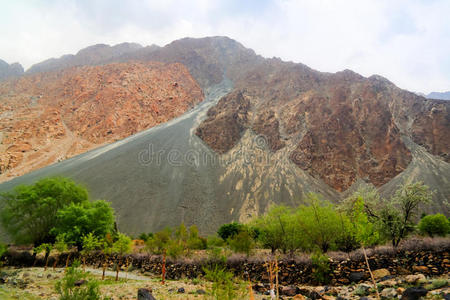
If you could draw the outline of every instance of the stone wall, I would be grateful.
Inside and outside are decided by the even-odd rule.
[[[396,252],[388,251],[369,254],[369,262],[372,270],[384,268],[389,270],[392,275],[402,275],[420,273],[431,276],[437,276],[445,274],[450,270],[450,250],[448,246],[438,250],[403,250]],[[330,259],[331,272],[331,285],[342,285],[367,280],[369,276],[362,254],[354,253],[350,258]],[[312,276],[312,266],[309,259],[299,260],[279,260],[279,280],[281,285],[302,284],[313,284],[314,280]],[[238,276],[247,278],[247,273],[253,282],[261,282],[268,281],[267,269],[263,260],[230,257],[225,265]],[[151,256],[138,254],[118,257],[114,255],[108,258],[108,267],[113,268],[116,258],[124,270],[126,265],[132,263],[133,268],[145,274],[161,274],[162,260],[161,256]],[[174,262],[168,258],[166,279],[195,278],[203,274],[203,267],[213,264],[211,260],[190,261],[180,260]],[[10,250],[3,260],[5,265],[21,267],[26,266],[32,266],[34,262],[36,266],[42,266],[46,263],[44,257],[38,257],[36,263],[29,251],[17,250]],[[95,253],[86,258],[87,265],[101,269],[104,257],[101,253]],[[62,254],[58,261],[58,266],[64,266],[68,254]],[[55,256],[50,256],[48,265],[52,266],[55,260]],[[79,258],[79,253],[73,253],[70,260]]]

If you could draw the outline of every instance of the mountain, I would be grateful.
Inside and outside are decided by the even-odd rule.
[[[64,55],[58,59],[52,58],[33,65],[26,71],[27,74],[31,74],[41,72],[53,71],[76,66],[98,65],[117,61],[117,58],[129,52],[132,52],[142,48],[142,46],[136,43],[123,43],[111,46],[104,44],[97,44],[83,49],[74,55],[70,54],[68,55]]]
[[[245,221],[254,216],[263,213],[274,203],[297,205],[302,203],[307,192],[317,192],[336,203],[360,185],[375,185],[383,196],[390,196],[400,183],[421,180],[435,191],[433,204],[428,210],[449,213],[446,202],[450,200],[450,186],[449,141],[446,136],[450,126],[450,102],[427,99],[399,88],[385,78],[375,75],[367,78],[348,70],[332,74],[316,71],[302,64],[263,58],[234,40],[224,37],[210,37],[200,39],[187,38],[175,41],[163,47],[151,49],[141,48],[124,54],[116,59],[121,62],[138,61],[153,61],[184,64],[203,90],[205,99],[192,110],[171,121],[143,131],[119,141],[82,154],[1,184],[0,190],[8,190],[20,183],[30,183],[43,176],[56,175],[70,176],[88,187],[95,198],[108,199],[117,211],[119,229],[134,234],[156,230],[183,222],[187,225],[197,224],[202,232],[213,232],[219,225],[232,220]]]
[[[10,65],[4,61],[0,59],[0,81],[6,79],[13,77],[17,77],[23,75],[24,71],[23,66],[18,63],[14,63]]]
[[[431,99],[449,100],[450,100],[450,91],[446,91],[448,92],[432,92],[427,95],[426,98]]]
[[[0,180],[5,180],[48,165],[94,148],[126,137],[179,116],[203,99],[202,91],[184,66],[178,63],[170,64],[151,62],[147,63],[117,63],[100,66],[86,66],[24,76],[18,79],[0,82],[0,142]]]

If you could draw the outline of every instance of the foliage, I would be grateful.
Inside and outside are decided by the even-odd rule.
[[[172,231],[170,228],[166,228],[154,234],[153,238],[148,238],[146,244],[146,249],[150,252],[156,254],[162,254],[167,247],[171,239]]]
[[[339,225],[341,230],[335,242],[335,246],[337,250],[343,251],[348,253],[358,248],[359,244],[356,236],[355,227],[350,220],[348,216],[342,213],[339,213]]]
[[[250,253],[254,247],[254,242],[252,237],[248,230],[242,230],[237,234],[230,237],[229,237],[227,241],[233,251],[239,253],[245,253],[249,257]]]
[[[216,265],[210,269],[206,268],[202,268],[205,273],[205,278],[213,283],[212,284],[210,291],[211,296],[215,299],[225,300],[238,299],[243,299],[245,293],[242,288],[240,289],[235,286],[239,283],[235,283],[233,280],[234,276],[233,273],[226,271],[226,269]]]
[[[88,200],[88,194],[86,189],[76,184],[71,180],[66,178],[56,177],[54,178],[45,178],[38,181],[32,185],[21,185],[15,188],[13,192],[1,194],[0,197],[4,206],[0,216],[2,224],[5,229],[9,233],[16,243],[28,243],[39,244],[49,242],[53,242],[55,235],[50,234],[50,231],[57,221],[57,214],[60,209],[72,203],[81,203]]]
[[[124,234],[120,233],[119,232],[117,240],[114,243],[112,247],[113,251],[121,255],[131,252],[132,242],[131,238]]]
[[[340,223],[340,218],[333,205],[330,203],[323,200],[316,194],[309,194],[307,201],[310,205],[306,206],[300,206],[297,212],[297,219],[300,229],[304,233],[306,245],[311,249],[317,246],[324,254],[329,249],[335,246],[338,237],[341,232]]]
[[[285,206],[274,206],[263,216],[261,216],[252,222],[253,227],[257,229],[258,233],[258,240],[262,243],[263,247],[267,247],[270,248],[273,254],[277,249],[281,249],[285,252],[290,251],[292,252],[301,247],[302,243],[300,228],[296,226],[292,209]]]
[[[91,232],[82,237],[82,249],[83,254],[86,254],[92,251],[99,249],[101,246],[101,242],[97,236],[96,236]]]
[[[222,238],[225,242],[226,241],[231,237],[238,234],[240,231],[244,229],[244,225],[241,224],[236,222],[232,222],[232,223],[222,225],[218,230],[217,232],[218,236]]]
[[[226,242],[221,238],[215,235],[212,235],[207,237],[207,247],[210,248],[221,247],[225,246]]]
[[[365,209],[364,199],[359,195],[354,202],[350,217],[351,224],[355,227],[353,228],[356,241],[364,247],[373,245],[379,242],[380,238],[375,226],[372,222],[370,222]]]
[[[68,250],[68,244],[66,243],[66,239],[65,234],[61,234],[57,236],[56,239],[55,243],[53,244],[53,248],[59,252],[60,253],[62,253]]]
[[[418,209],[421,204],[425,204],[431,202],[432,193],[427,186],[418,181],[417,183],[405,184],[396,191],[390,203],[380,209],[378,217],[381,227],[381,232],[391,241],[393,246],[397,247],[402,240],[415,228],[413,220],[418,213]]]
[[[329,257],[319,252],[315,252],[315,253],[311,255],[312,267],[312,276],[316,282],[316,283],[321,284],[325,284],[329,283],[330,279],[331,270],[329,261]]]
[[[206,249],[207,247],[207,239],[203,238],[204,237],[199,236],[199,232],[197,226],[193,225],[189,227],[189,237],[187,241],[187,248],[190,249],[195,250],[199,250]]]
[[[33,251],[35,254],[39,254],[43,252],[45,252],[46,255],[49,254],[53,247],[53,245],[49,243],[43,243],[33,249]]]
[[[81,247],[82,243],[82,237],[90,233],[99,238],[104,237],[109,232],[113,231],[114,225],[114,213],[109,203],[103,200],[99,200],[92,202],[72,203],[58,211],[57,216],[57,222],[51,232],[56,235],[64,233],[66,236],[67,241]]]
[[[99,288],[99,283],[95,280],[91,279],[87,280],[87,274],[79,269],[79,263],[77,262],[67,269],[64,277],[56,283],[55,288],[57,292],[60,296],[59,300],[95,300],[102,299]],[[87,282],[79,286],[76,286],[75,283],[81,280],[86,280]]]
[[[422,234],[427,234],[432,237],[435,235],[442,236],[444,236],[450,232],[450,223],[448,219],[442,214],[438,213],[438,214],[424,216],[420,221],[418,225],[419,229]]]

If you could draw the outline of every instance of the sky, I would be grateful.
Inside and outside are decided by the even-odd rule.
[[[279,57],[284,60],[303,63],[319,71],[334,72],[350,69],[365,76],[377,74],[387,78],[401,88],[416,92],[447,91],[450,87],[450,0],[247,0],[190,0],[184,1],[164,0],[0,0],[0,58],[10,63],[19,62],[27,69],[33,64],[49,58],[77,52],[83,48],[97,43],[114,44],[125,42],[136,42],[145,45],[156,44],[162,46],[182,37],[198,37],[222,35],[235,39],[265,57]]]

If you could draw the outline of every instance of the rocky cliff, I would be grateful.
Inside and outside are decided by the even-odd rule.
[[[0,126],[1,136],[0,176],[2,180],[19,175],[64,159],[91,149],[126,137],[179,116],[203,99],[202,91],[184,66],[180,64],[146,63],[123,63],[92,67],[77,67],[54,72],[42,73],[0,83]]]

